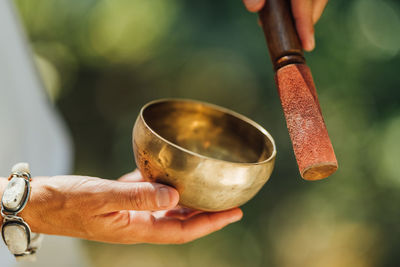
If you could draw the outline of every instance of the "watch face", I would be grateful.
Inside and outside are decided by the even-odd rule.
[[[8,247],[11,253],[15,255],[20,255],[25,253],[28,249],[30,242],[30,238],[31,232],[29,226],[25,222],[17,220],[10,220],[3,223],[2,228],[2,237],[4,241]]]

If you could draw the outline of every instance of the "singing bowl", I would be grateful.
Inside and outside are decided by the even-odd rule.
[[[240,206],[252,198],[259,191],[269,178],[273,170],[276,153],[274,140],[266,130],[253,121],[237,113],[218,106],[191,100],[163,99],[148,103],[141,110],[133,129],[133,146],[136,163],[144,178],[149,181],[170,185],[177,189],[180,195],[180,204],[187,207],[205,211],[218,211]]]

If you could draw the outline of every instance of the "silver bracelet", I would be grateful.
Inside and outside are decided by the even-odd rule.
[[[22,211],[26,205],[29,199],[31,186],[30,185],[31,177],[28,163],[18,163],[12,168],[12,172],[9,178],[9,182],[3,193],[1,201],[1,214],[3,217],[3,222],[1,230],[3,240],[12,254],[16,257],[17,260],[23,260],[34,261],[36,258],[35,254],[41,243],[41,238],[40,234],[32,233],[29,226],[22,218],[18,216],[18,213]]]

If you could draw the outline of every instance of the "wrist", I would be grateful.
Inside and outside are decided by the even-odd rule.
[[[38,230],[37,227],[36,219],[34,219],[34,215],[35,200],[40,193],[37,191],[40,191],[41,186],[39,182],[34,180],[37,178],[32,178],[35,179],[30,182],[31,190],[31,192],[26,206],[25,207],[19,214],[23,219],[23,220],[27,222],[33,232],[35,232]],[[0,200],[1,200],[8,183],[9,183],[8,178],[2,177],[0,177]],[[0,216],[0,227],[2,226],[4,217]]]
[[[43,205],[43,203],[37,203],[41,201],[40,200],[42,186],[40,181],[38,181],[37,177],[33,177],[30,183],[30,195],[27,203],[24,209],[19,213],[20,217],[22,217],[25,222],[28,223],[33,233],[34,232],[40,233],[41,232],[38,226],[40,226],[40,222],[37,220],[41,218],[37,211],[40,205]]]

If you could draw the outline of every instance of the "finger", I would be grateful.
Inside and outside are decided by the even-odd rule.
[[[142,182],[146,180],[142,177],[142,176],[138,168],[132,172],[126,174],[122,176],[118,179],[118,181],[127,182]]]
[[[188,219],[189,218],[195,215],[203,212],[203,211],[191,209],[190,208],[182,207],[178,205],[178,206],[173,209],[169,210],[165,210],[153,211],[152,214],[155,218],[167,217],[176,218],[182,220]]]
[[[98,210],[98,214],[101,214],[115,211],[126,210],[160,210],[171,209],[175,207],[179,200],[179,193],[173,188],[165,185],[154,183],[142,182],[133,183],[131,182],[108,181],[103,183],[99,193],[96,196],[98,201],[103,204]]]
[[[251,12],[257,12],[261,10],[265,3],[265,0],[243,0],[243,2],[246,8]]]
[[[313,20],[313,24],[316,24],[319,19],[320,18],[322,14],[324,9],[328,2],[328,0],[313,0],[313,14],[312,16]]]
[[[202,213],[202,211],[197,210],[184,207],[180,207],[167,211],[164,215],[164,216],[169,217],[173,217],[178,219],[183,220],[187,219],[195,215]]]
[[[189,242],[199,238],[205,236],[241,219],[243,215],[242,211],[238,208],[236,208],[231,210],[213,213],[211,212],[200,213],[186,220],[182,220],[174,218],[162,218],[154,219],[150,233],[151,236],[146,238],[153,243],[172,243],[179,244]]]
[[[304,50],[309,51],[313,50],[315,46],[314,32],[312,12],[312,0],[291,0],[291,5],[293,15],[298,33]]]

